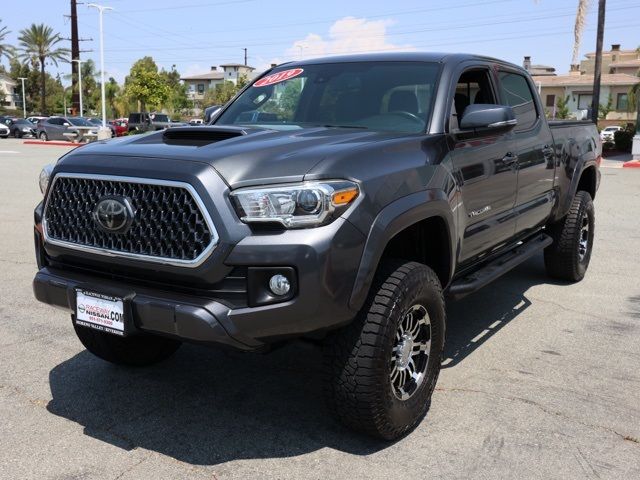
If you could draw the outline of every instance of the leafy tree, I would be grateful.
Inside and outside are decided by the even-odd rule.
[[[14,48],[10,45],[5,42],[5,38],[10,32],[5,25],[0,28],[0,62],[2,59],[2,57],[6,57],[10,61],[14,54]],[[0,22],[1,24],[1,19]]]
[[[169,95],[166,104],[171,115],[175,115],[189,108],[190,104],[187,94],[187,86],[180,82],[180,74],[176,71],[175,64],[169,72],[163,69],[160,71],[160,75],[163,79],[169,88]]]
[[[607,103],[606,105],[600,104],[599,109],[598,115],[599,119],[605,119],[609,112],[610,112],[614,109],[613,106],[613,98],[611,94],[609,94],[608,98]]]
[[[156,108],[161,108],[169,97],[170,93],[170,89],[165,79],[159,74],[157,65],[152,58],[147,56],[135,62],[132,67],[125,81],[125,92],[129,98],[140,102],[142,111],[145,111],[147,107]]]
[[[46,94],[47,81],[45,67],[45,61],[50,60],[56,67],[59,61],[68,59],[69,51],[68,49],[57,46],[63,40],[58,33],[54,33],[52,28],[43,24],[33,24],[27,29],[21,30],[18,38],[20,51],[20,56],[25,63],[30,62],[34,63],[34,58],[38,62],[40,69],[40,100],[41,110],[44,115],[47,111]]]
[[[236,84],[230,81],[224,81],[223,83],[215,85],[215,87],[213,90],[213,100],[212,104],[222,105],[225,104],[234,97],[238,90]]]
[[[569,116],[569,112],[568,103],[570,98],[568,95],[565,97],[559,97],[557,101],[556,110],[556,118],[561,119],[567,119]]]
[[[120,85],[117,82],[113,77],[110,77],[105,85],[105,93],[106,109],[107,113],[110,118],[115,118],[119,116],[119,114],[123,114],[123,112],[120,112],[117,103],[117,99],[121,91]]]

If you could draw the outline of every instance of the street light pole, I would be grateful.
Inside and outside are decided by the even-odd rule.
[[[21,80],[22,88],[23,110],[23,118],[27,119],[26,118],[26,106],[25,87],[25,81],[28,78],[24,77],[17,77]]]
[[[74,62],[78,64],[78,75],[79,97],[79,109],[80,117],[83,117],[83,100],[82,79],[82,73],[81,69],[82,67],[82,63],[86,63],[85,62],[79,59],[72,59],[71,62]],[[65,114],[66,116],[66,111]]]
[[[99,11],[99,24],[100,46],[101,77],[101,91],[102,113],[102,125],[99,131],[98,139],[106,139],[111,137],[111,132],[106,126],[106,120],[105,79],[104,56],[104,47],[103,24],[103,13],[108,10],[113,10],[113,8],[92,3],[87,6],[95,8]]]

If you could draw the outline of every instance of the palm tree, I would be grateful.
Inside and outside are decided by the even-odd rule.
[[[4,55],[9,61],[13,57],[14,50],[12,46],[4,42],[6,37],[10,32],[5,25],[0,28],[0,61]],[[1,24],[1,19],[0,22]]]
[[[572,65],[575,65],[579,63],[579,52],[582,40],[582,35],[586,21],[590,0],[578,0],[578,6],[574,28],[574,43],[572,59]]]
[[[46,82],[45,63],[48,58],[57,66],[59,60],[66,60],[69,55],[69,49],[56,46],[64,39],[57,33],[54,33],[52,28],[43,24],[33,24],[27,29],[21,30],[18,38],[20,51],[20,56],[25,63],[36,58],[40,66],[41,96],[41,113],[46,114]]]

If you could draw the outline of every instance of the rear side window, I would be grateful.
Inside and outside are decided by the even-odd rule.
[[[502,104],[510,106],[513,108],[518,124],[515,130],[524,130],[533,126],[537,120],[538,116],[532,92],[528,80],[522,75],[509,72],[501,72],[499,76],[500,78],[500,93]]]

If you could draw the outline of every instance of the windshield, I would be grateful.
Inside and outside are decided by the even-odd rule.
[[[29,126],[33,126],[33,124],[27,120],[21,119],[23,120],[18,120],[14,122],[15,124]]]
[[[71,117],[73,118],[68,118],[68,120],[71,124],[75,126],[84,127],[88,126],[89,127],[93,125],[85,119],[83,118],[75,117]]]
[[[163,114],[151,114],[150,117],[152,121],[157,122],[166,122],[166,123],[170,122],[169,118],[167,115]]]
[[[329,126],[415,133],[424,131],[430,116],[432,100],[439,68],[437,64],[420,62],[355,62],[309,65],[300,67],[284,66],[274,70],[243,92],[217,120],[215,124],[259,126],[277,129],[301,128],[312,126]]]

